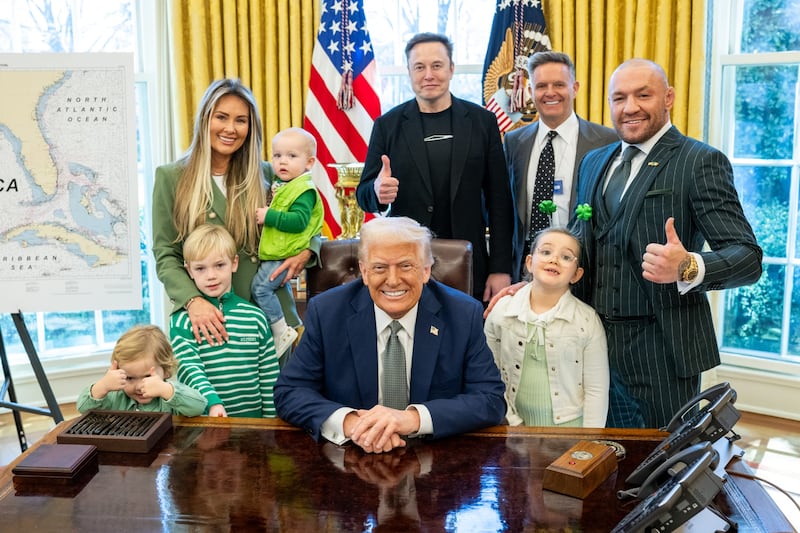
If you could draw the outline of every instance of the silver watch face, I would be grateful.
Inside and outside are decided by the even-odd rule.
[[[577,450],[579,451],[572,452],[571,457],[577,460],[589,460],[593,458],[594,457],[592,453],[588,452],[589,451]]]

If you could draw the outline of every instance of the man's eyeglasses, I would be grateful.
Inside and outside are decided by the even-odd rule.
[[[577,261],[577,257],[568,253],[557,253],[550,249],[542,248],[536,248],[535,253],[541,258],[546,261],[551,261],[555,258],[558,263],[564,266],[568,266]]]

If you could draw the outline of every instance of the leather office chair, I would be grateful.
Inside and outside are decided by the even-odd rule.
[[[322,241],[320,256],[322,267],[318,265],[307,269],[306,278],[307,298],[309,299],[327,289],[343,284],[360,277],[358,262],[358,239]],[[472,289],[472,246],[469,241],[453,239],[433,239],[431,244],[434,261],[431,278],[471,295]]]

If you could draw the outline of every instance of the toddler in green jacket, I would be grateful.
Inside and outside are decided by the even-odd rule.
[[[101,379],[85,388],[78,397],[77,408],[81,413],[93,409],[168,412],[175,415],[198,416],[204,412],[207,402],[204,396],[197,391],[179,382],[167,381],[177,370],[178,363],[168,339],[161,329],[153,325],[139,325],[130,329],[120,337],[112,353],[111,366]]]

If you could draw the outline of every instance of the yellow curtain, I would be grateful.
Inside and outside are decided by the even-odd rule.
[[[173,0],[171,4],[172,28],[175,120],[178,150],[182,152],[190,143],[195,111],[204,91],[212,81],[225,77],[237,77],[252,89],[260,108],[264,130],[264,157],[269,158],[270,138],[281,129],[291,126],[302,126],[306,90],[320,10],[320,0]]]
[[[581,85],[576,101],[576,111],[581,117],[611,126],[607,96],[608,79],[615,68],[626,59],[640,57],[652,60],[661,65],[666,72],[670,83],[675,89],[676,97],[671,116],[673,124],[685,135],[702,139],[705,79],[705,30],[706,0],[544,0],[543,7],[552,48],[569,54],[574,60],[577,78]]]

